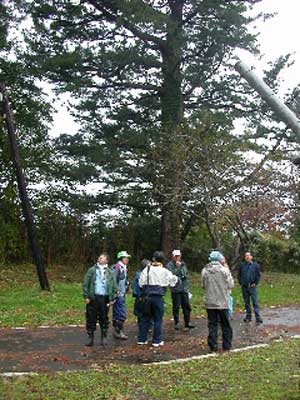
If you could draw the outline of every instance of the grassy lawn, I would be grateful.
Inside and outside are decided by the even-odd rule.
[[[83,324],[84,320],[85,305],[82,297],[81,284],[84,272],[78,268],[53,267],[48,269],[48,275],[51,287],[51,292],[40,291],[34,266],[30,265],[7,267],[0,267],[0,302],[1,306],[0,327],[29,326],[50,325]],[[282,306],[296,303],[300,304],[300,275],[274,273],[264,274],[259,289],[259,300],[262,307],[273,306]],[[192,317],[206,314],[203,305],[203,293],[199,283],[199,274],[192,272],[192,286],[191,291],[193,295],[191,303],[193,308]],[[238,284],[233,290],[235,311],[243,311],[243,302]],[[130,292],[127,297],[128,319],[133,321],[134,317],[132,314],[133,300]],[[171,316],[171,300],[169,290],[165,298],[166,310],[166,317]]]
[[[0,397],[4,399],[17,400],[28,399],[88,399],[133,400],[160,399],[169,400],[190,399],[229,400],[261,400],[266,399],[277,400],[295,400],[300,398],[299,339],[282,342],[277,342],[268,347],[242,353],[221,354],[214,358],[169,365],[153,366],[129,365],[109,365],[101,371],[91,371],[78,373],[58,373],[50,375],[28,376],[0,379]]]

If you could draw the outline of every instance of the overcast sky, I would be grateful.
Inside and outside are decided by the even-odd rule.
[[[254,66],[258,73],[264,69],[269,61],[273,61],[281,55],[288,53],[294,53],[295,64],[287,70],[280,76],[282,80],[282,92],[284,92],[289,88],[294,87],[300,83],[300,0],[264,0],[255,6],[255,11],[259,12],[261,11],[269,13],[278,13],[275,17],[257,25],[256,32],[259,32],[258,40],[260,44],[263,57],[258,59],[248,54],[242,53],[240,55],[249,66]],[[70,115],[63,106],[54,117],[54,125],[52,130],[52,134],[58,134],[64,132],[72,133],[77,127]]]

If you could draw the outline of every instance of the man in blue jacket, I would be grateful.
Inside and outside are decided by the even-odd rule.
[[[241,285],[244,302],[245,303],[246,315],[243,322],[250,322],[252,318],[251,311],[250,298],[252,302],[257,323],[261,323],[263,322],[260,316],[260,310],[258,302],[257,286],[259,283],[261,275],[260,266],[255,262],[253,262],[253,257],[250,252],[246,252],[244,257],[245,261],[241,263],[238,269],[238,280],[240,285]]]

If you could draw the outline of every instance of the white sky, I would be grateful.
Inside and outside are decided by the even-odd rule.
[[[258,39],[263,57],[260,60],[247,53],[240,53],[239,56],[250,66],[254,66],[258,73],[265,68],[268,62],[273,61],[281,55],[288,53],[294,53],[295,64],[292,66],[281,75],[282,83],[282,92],[300,83],[300,0],[264,0],[255,6],[255,11],[269,13],[279,13],[275,17],[257,25],[256,31],[260,33]],[[75,133],[78,127],[75,123],[65,107],[61,106],[54,117],[54,124],[50,134],[56,136],[62,133]],[[68,99],[65,96],[63,100]]]

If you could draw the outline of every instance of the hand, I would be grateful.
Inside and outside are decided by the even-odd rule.
[[[256,287],[256,284],[254,283],[249,286],[253,288]]]
[[[91,300],[88,298],[85,299],[86,304],[90,304]]]
[[[179,267],[181,266],[181,262],[180,261],[176,261],[176,266]]]

